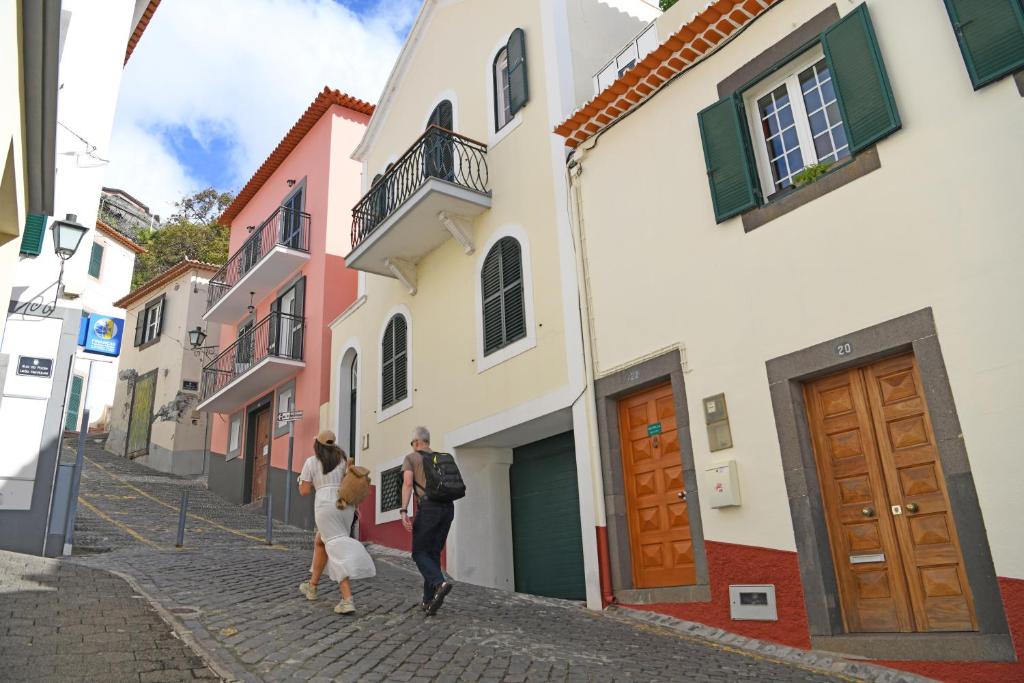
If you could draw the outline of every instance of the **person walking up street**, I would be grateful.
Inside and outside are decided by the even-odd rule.
[[[310,580],[300,584],[299,590],[309,601],[317,598],[317,584],[325,567],[331,580],[338,581],[341,599],[334,609],[337,614],[351,614],[355,613],[350,579],[372,578],[376,573],[372,558],[360,542],[350,537],[356,507],[352,506],[340,510],[337,506],[338,490],[349,465],[346,455],[335,443],[335,435],[326,429],[318,435],[314,443],[314,455],[307,459],[298,478],[299,493],[304,497],[315,492],[314,511],[317,532]]]
[[[454,518],[454,505],[452,500],[440,500],[435,491],[429,491],[424,459],[435,455],[430,446],[430,432],[422,425],[413,431],[411,446],[413,450],[405,458],[402,465],[403,477],[401,519],[406,530],[412,532],[412,557],[424,579],[421,609],[429,616],[435,615],[452,589],[453,583],[443,575],[441,568],[441,554]],[[415,514],[410,517],[409,506],[414,490],[418,490]],[[437,453],[451,462],[451,455]],[[461,476],[457,483],[461,486]],[[428,496],[428,492],[435,494]]]

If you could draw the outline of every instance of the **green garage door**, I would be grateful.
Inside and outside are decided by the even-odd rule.
[[[582,542],[573,434],[569,432],[513,450],[514,457],[510,472],[511,501],[515,586],[517,592],[560,598],[585,600],[585,589]]]

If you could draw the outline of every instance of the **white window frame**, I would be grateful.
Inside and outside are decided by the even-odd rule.
[[[488,123],[489,136],[488,145],[489,150],[494,147],[520,126],[523,120],[523,111],[525,107],[520,110],[500,128],[496,130],[497,114],[495,110],[498,103],[495,97],[497,86],[495,82],[495,71],[494,66],[497,55],[501,50],[506,48],[511,32],[503,36],[490,53],[490,58],[486,65],[487,71],[486,84],[487,110],[491,117]]]
[[[231,460],[237,457],[241,454],[242,438],[242,422],[243,412],[239,412],[229,418],[227,446],[226,452],[225,461]]]
[[[375,480],[379,484],[375,487],[375,522],[377,525],[399,521],[401,518],[401,505],[397,509],[384,512],[381,512],[382,481],[382,473],[393,468],[402,466],[405,455],[379,463],[376,467]]]
[[[767,78],[745,92],[743,96],[743,104],[752,141],[758,173],[763,195],[767,199],[781,191],[776,189],[760,118],[757,101],[785,83],[788,90],[801,153],[805,166],[817,162],[817,154],[798,77],[801,72],[809,68],[824,58],[823,47],[816,45],[786,65],[785,69]]]
[[[413,333],[411,313],[405,305],[399,304],[391,309],[385,314],[377,339],[377,355],[378,361],[376,366],[377,386],[377,394],[375,398],[377,417],[377,422],[380,423],[411,408],[413,404]],[[383,392],[382,379],[382,370],[384,360],[382,356],[384,337],[388,324],[395,315],[401,315],[406,319],[407,331],[406,340],[407,344],[406,355],[406,378],[408,391],[406,398],[384,409],[381,408],[381,400]]]
[[[482,373],[531,349],[537,345],[532,278],[532,265],[529,240],[526,231],[519,225],[505,225],[495,231],[477,253],[474,278],[476,343],[477,347],[476,364],[477,374]],[[519,242],[521,250],[524,306],[525,312],[526,336],[485,356],[485,349],[481,276],[484,263],[493,246],[504,237],[512,237]]]
[[[159,338],[160,334],[160,323],[162,315],[163,300],[145,308],[143,321],[144,329],[142,344],[146,344]]]
[[[277,420],[277,413],[290,411],[296,409],[296,384],[293,379],[287,383],[279,387],[275,392],[275,404],[276,412],[273,417],[275,426],[273,437],[276,438],[288,434],[288,422],[282,422]],[[282,406],[282,399],[286,400],[285,406]]]

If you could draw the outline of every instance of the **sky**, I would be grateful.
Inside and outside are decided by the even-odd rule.
[[[125,190],[163,218],[173,213],[173,203],[186,194],[211,186],[221,190],[239,191],[325,85],[375,103],[421,3],[415,0],[163,0],[124,70],[113,130],[105,185]]]

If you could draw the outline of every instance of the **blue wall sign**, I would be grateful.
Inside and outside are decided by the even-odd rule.
[[[90,314],[87,318],[83,318],[80,326],[79,337],[79,345],[83,347],[84,351],[107,356],[117,357],[120,353],[124,324],[123,319],[97,314]]]

